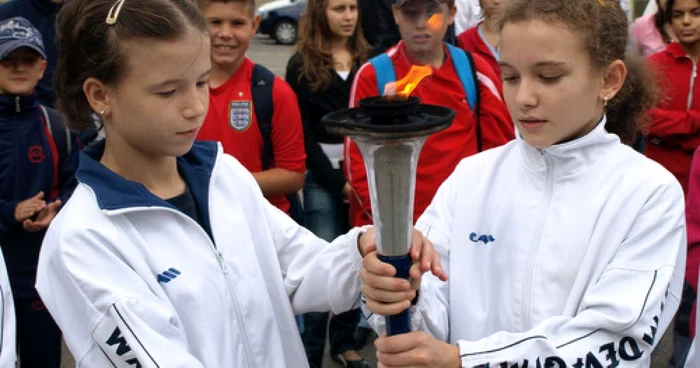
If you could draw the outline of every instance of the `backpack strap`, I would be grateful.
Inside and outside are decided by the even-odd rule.
[[[263,171],[271,169],[273,160],[273,151],[271,135],[272,135],[272,122],[274,106],[273,105],[273,89],[275,76],[269,69],[255,63],[252,74],[252,82],[251,91],[254,109],[260,131],[262,136],[263,146],[263,154],[262,161]]]
[[[396,73],[392,61],[387,53],[383,53],[369,60],[373,67],[375,71],[378,91],[380,96],[384,94],[384,89],[387,84],[396,81]]]
[[[273,91],[275,76],[269,69],[255,63],[252,74],[252,78],[251,91],[254,109],[263,142],[263,148],[262,167],[263,171],[271,169],[274,159],[274,154],[272,141],[273,117],[274,110],[273,97]],[[304,225],[304,217],[303,208],[301,202],[297,193],[290,193],[286,197],[290,204],[290,217],[300,225]]]
[[[480,121],[480,98],[477,81],[476,69],[473,57],[470,53],[449,44],[446,44],[454,65],[457,74],[462,84],[464,90],[467,96],[467,100],[470,108],[473,112],[476,124],[476,128],[478,152],[483,151],[482,132]]]
[[[39,105],[43,115],[47,129],[48,129],[53,139],[59,154],[59,162],[62,162],[72,150],[71,134],[67,127],[62,122],[62,120],[58,114],[54,109],[48,108],[42,105]]]
[[[466,93],[470,109],[474,112],[474,106],[476,106],[478,98],[478,94],[476,82],[475,68],[473,64],[473,59],[470,54],[461,49],[446,43],[446,45],[452,59],[455,70]]]

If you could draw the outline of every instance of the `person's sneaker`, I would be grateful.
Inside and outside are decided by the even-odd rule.
[[[362,358],[359,360],[348,360],[344,357],[342,353],[340,354],[332,355],[333,360],[337,361],[341,365],[346,368],[371,368],[370,364],[366,360]]]

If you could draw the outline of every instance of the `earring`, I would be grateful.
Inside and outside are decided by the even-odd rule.
[[[604,107],[607,107],[609,99],[606,95],[604,98]]]
[[[99,113],[100,117],[104,120],[104,117],[106,112],[106,108],[103,108]]]

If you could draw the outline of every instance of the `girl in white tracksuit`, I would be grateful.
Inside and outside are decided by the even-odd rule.
[[[107,138],[83,151],[77,173],[79,185],[50,227],[40,256],[36,288],[62,331],[79,367],[304,367],[308,364],[293,314],[320,311],[342,312],[359,306],[359,270],[362,252],[372,248],[372,236],[359,237],[357,228],[327,245],[267,202],[251,174],[215,142],[193,142],[208,106],[209,44],[206,21],[193,3],[182,0],[73,0],[65,4],[57,20],[60,53],[55,84],[60,107],[74,131],[92,126],[95,112],[102,118]]]
[[[442,186],[417,225],[438,248],[450,280],[444,283],[428,275],[422,277],[420,292],[411,309],[416,332],[377,339],[378,361],[386,367],[649,367],[651,353],[671,321],[678,306],[684,273],[686,241],[683,192],[670,172],[620,143],[633,141],[637,117],[654,102],[649,79],[639,64],[625,60],[627,32],[625,15],[615,0],[514,0],[504,16],[501,37],[501,63],[506,101],[519,133],[516,141],[464,160]],[[375,313],[370,320],[379,331],[383,330],[383,316],[405,309],[406,302],[392,294],[381,263],[372,256],[363,263],[374,278],[365,277],[366,311]]]

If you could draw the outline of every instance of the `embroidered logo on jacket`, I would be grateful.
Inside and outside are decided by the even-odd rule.
[[[169,268],[169,269],[157,275],[157,279],[159,283],[167,283],[171,281],[180,275],[181,273],[180,271],[174,268]]]
[[[472,233],[469,235],[469,239],[473,242],[482,242],[486,245],[490,242],[495,242],[495,238],[491,235],[484,234],[479,236],[477,233]]]
[[[37,164],[43,162],[46,157],[43,150],[42,146],[38,145],[33,145],[29,147],[28,155],[28,159],[33,163]]]

